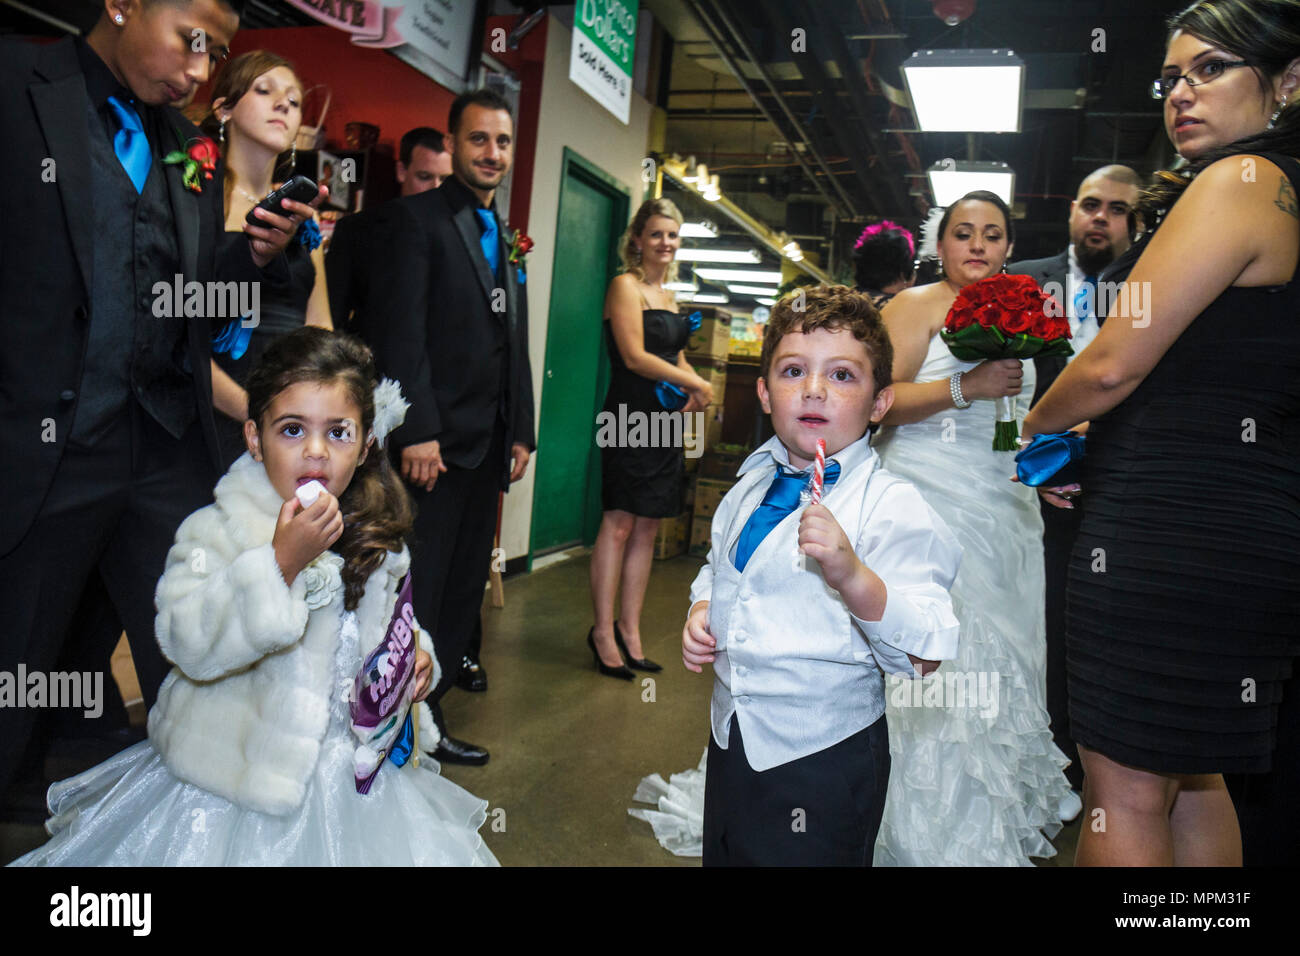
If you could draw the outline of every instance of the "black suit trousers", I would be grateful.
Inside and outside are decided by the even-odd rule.
[[[490,566],[506,440],[504,426],[497,423],[487,455],[477,468],[461,468],[451,465],[438,478],[432,491],[411,489],[417,507],[412,548],[413,601],[418,621],[431,634],[442,674],[428,701],[442,733],[448,732],[438,703],[454,683],[481,611]]]
[[[727,749],[720,748],[710,734],[703,819],[703,866],[871,866],[884,807],[891,762],[885,716],[863,730],[819,752],[761,772],[753,770],[747,760],[737,717],[732,715]]]
[[[32,526],[14,550],[0,558],[0,601],[8,617],[0,633],[0,670],[15,674],[21,662],[29,673],[55,670],[68,632],[92,576],[98,574],[128,635],[146,707],[152,707],[168,668],[155,639],[155,590],[179,524],[191,513],[211,501],[216,476],[197,421],[178,441],[167,433],[132,400],[107,433],[92,446],[65,448],[52,485]],[[27,707],[1,707],[0,712],[0,794],[8,789],[30,736],[37,713]]]
[[[1066,614],[1069,559],[1081,524],[1083,503],[1076,499],[1074,509],[1060,509],[1040,499],[1044,528],[1046,647],[1046,702],[1054,744],[1072,761],[1065,774],[1072,788],[1082,791],[1083,771],[1077,748],[1071,737],[1068,704],[1068,687],[1066,653]]]

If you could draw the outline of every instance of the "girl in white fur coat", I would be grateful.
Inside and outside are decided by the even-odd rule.
[[[363,657],[384,638],[410,558],[401,538],[411,526],[411,502],[376,444],[401,420],[405,406],[397,393],[376,412],[374,358],[356,339],[308,326],[272,345],[249,380],[248,449],[216,486],[214,503],[192,514],[179,528],[156,593],[157,639],[174,665],[148,718],[149,739],[74,778],[53,785],[49,795],[51,840],[15,865],[496,865],[479,833],[488,805],[438,774],[431,759],[399,767],[386,760],[365,796],[356,791],[348,698]],[[416,668],[417,700],[439,679],[430,641],[421,630]],[[300,504],[295,489],[314,479],[326,489],[309,508]],[[425,704],[423,725],[433,731]]]

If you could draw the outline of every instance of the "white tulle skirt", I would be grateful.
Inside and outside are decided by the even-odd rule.
[[[1015,467],[1012,453],[991,451],[994,414],[991,402],[976,402],[974,407],[887,432],[878,446],[886,469],[912,481],[964,547],[961,568],[951,590],[955,614],[961,625],[957,657],[920,682],[890,678],[885,685],[892,765],[886,805],[874,859],[875,865],[938,866],[1026,866],[1057,852],[1049,841],[1061,828],[1060,809],[1069,799],[1069,784],[1061,770],[1070,762],[1053,743],[1045,703],[1046,649],[1041,515],[1034,490],[1008,480]]]
[[[704,794],[708,752],[706,748],[696,768],[671,775],[667,781],[657,772],[642,779],[633,797],[635,801],[654,804],[657,809],[629,808],[628,814],[649,823],[657,840],[663,847],[676,855],[686,857],[702,857]]]
[[[148,741],[133,746],[87,772],[54,785],[49,792],[51,841],[14,862],[14,866],[469,866],[498,864],[477,831],[485,820],[487,804],[438,774],[437,763],[422,757],[422,767],[384,765],[367,796],[356,793],[353,779],[351,742],[344,736],[325,740],[321,758],[300,809],[289,816],[275,816],[249,810],[174,777]]]

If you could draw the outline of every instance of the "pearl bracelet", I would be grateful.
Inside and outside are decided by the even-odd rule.
[[[964,399],[961,387],[961,378],[964,372],[960,371],[955,371],[949,379],[950,393],[954,406],[959,409],[970,408],[971,402]]]

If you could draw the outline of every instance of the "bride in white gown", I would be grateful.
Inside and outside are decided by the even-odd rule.
[[[1030,857],[1052,857],[1056,852],[1049,840],[1080,807],[1062,771],[1069,761],[1053,744],[1045,704],[1045,638],[1042,522],[1034,490],[1008,480],[1015,467],[1012,453],[992,451],[995,396],[1016,395],[1017,421],[1024,419],[1034,385],[1032,361],[964,362],[955,359],[937,334],[960,288],[1000,271],[1012,247],[1005,206],[992,194],[978,193],[953,205],[937,231],[943,274],[939,282],[899,293],[882,312],[895,349],[895,403],[875,444],[887,469],[913,482],[958,538],[965,553],[951,593],[961,628],[959,656],[922,681],[890,679],[885,687],[892,763],[887,800],[874,860],[876,865],[943,866],[1031,865]],[[658,808],[628,810],[651,824],[662,845],[680,855],[698,855],[702,828],[703,772],[697,768],[664,779],[657,774],[644,778],[634,797]],[[959,372],[964,408],[955,407],[951,376]]]
[[[1012,452],[992,451],[995,397],[1016,395],[1016,418],[1023,421],[1035,386],[1033,361],[963,362],[953,356],[938,334],[960,288],[1000,271],[1011,249],[1010,219],[1001,200],[989,193],[972,193],[948,209],[935,230],[942,275],[938,282],[898,294],[882,312],[894,346],[895,401],[876,446],[886,469],[913,482],[956,535],[963,549],[962,565],[951,591],[961,630],[958,658],[922,681],[890,680],[886,695],[892,765],[886,806],[875,853],[875,865],[1031,865],[1030,857],[1050,857],[1056,852],[1049,840],[1078,809],[1062,769],[1069,761],[1053,744],[1045,704],[1045,638],[1042,524],[1035,491],[1008,479],[1015,469]]]

